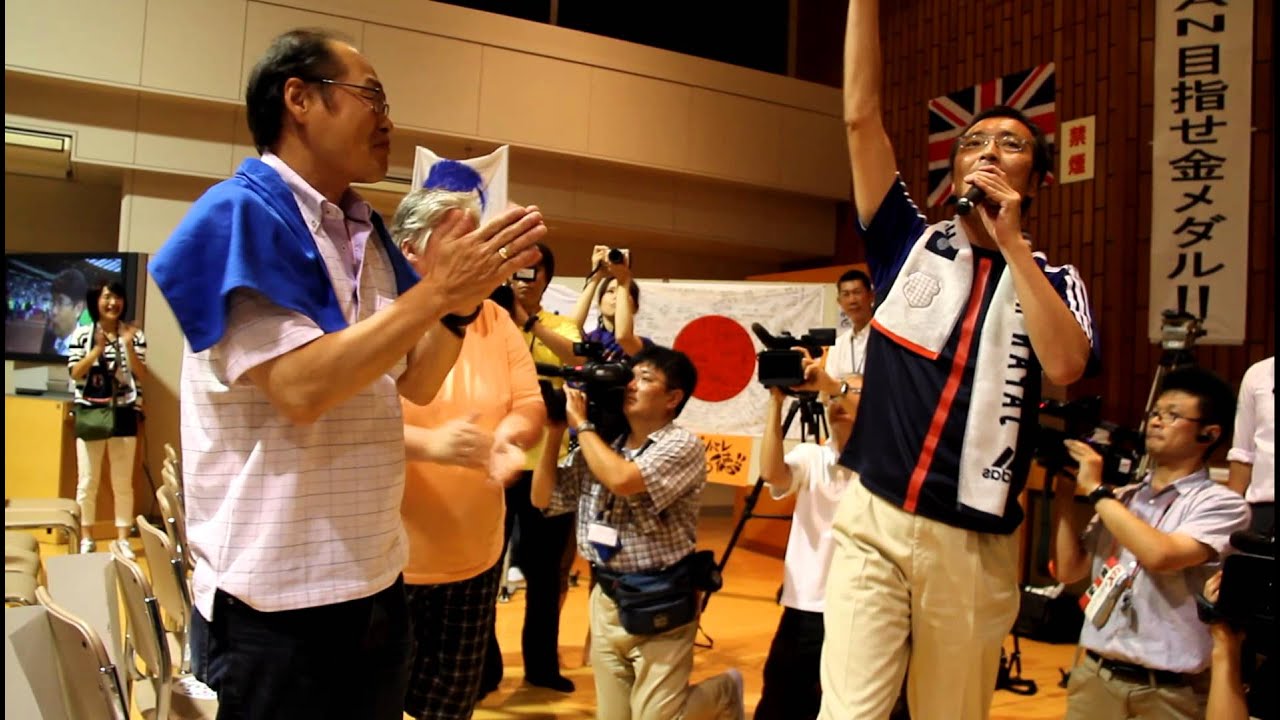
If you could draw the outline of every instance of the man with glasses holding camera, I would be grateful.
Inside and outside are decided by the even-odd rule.
[[[546,231],[537,208],[514,208],[474,230],[459,212],[437,227],[425,256],[421,281],[394,245],[378,215],[350,186],[386,176],[392,126],[384,90],[370,62],[356,48],[322,31],[293,30],[276,38],[251,73],[245,95],[248,123],[261,159],[246,159],[233,177],[214,186],[197,201],[151,264],[151,272],[179,322],[187,341],[181,386],[183,465],[195,608],[191,640],[195,673],[219,694],[220,717],[402,718],[411,641],[402,578],[408,547],[399,516],[406,472],[400,394],[419,404],[430,401],[455,360],[468,324],[491,289],[539,257],[533,245]]]
[[[840,462],[860,474],[846,491],[833,521],[834,552],[825,603],[821,718],[885,718],[898,698],[905,675],[911,716],[918,720],[987,718],[1004,638],[1012,627],[1019,603],[1016,530],[1024,517],[1018,499],[1031,462],[1042,373],[1061,386],[1078,380],[1097,355],[1088,298],[1078,272],[1070,266],[1051,266],[1023,235],[1023,218],[1053,160],[1044,132],[1019,111],[1000,105],[975,114],[953,145],[950,166],[958,215],[930,226],[908,195],[882,115],[882,67],[878,0],[849,2],[845,52],[844,107],[856,209],[877,304],[868,342],[859,417]]]
[[[1209,371],[1193,366],[1168,373],[1147,424],[1145,444],[1154,468],[1139,483],[1115,489],[1102,482],[1102,458],[1088,443],[1065,440],[1070,455],[1079,465],[1075,479],[1059,474],[1053,502],[1052,556],[1057,580],[1069,584],[1090,576],[1093,581],[1084,598],[1085,620],[1079,643],[1084,657],[1073,670],[1068,684],[1068,719],[1147,718],[1203,718],[1207,701],[1212,643],[1210,632],[1198,617],[1195,597],[1228,551],[1231,533],[1249,527],[1249,511],[1242,497],[1208,477],[1207,458],[1224,440],[1234,417],[1235,397],[1229,385]],[[1083,532],[1074,520],[1074,497],[1086,498],[1096,512]]]
[[[732,669],[690,687],[700,590],[706,590],[715,559],[695,551],[700,495],[706,483],[705,449],[699,437],[674,422],[696,388],[697,370],[685,354],[659,345],[643,349],[633,359],[634,376],[627,385],[622,410],[630,430],[616,439],[605,439],[588,414],[587,398],[580,390],[566,389],[565,420],[548,424],[547,444],[558,445],[568,425],[577,431],[578,447],[559,467],[549,454],[543,456],[534,472],[532,503],[550,513],[577,511],[577,547],[592,564],[595,583],[590,596],[591,652],[599,718],[665,718],[743,720],[742,674]]]

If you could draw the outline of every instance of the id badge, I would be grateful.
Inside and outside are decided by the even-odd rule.
[[[1091,622],[1097,628],[1103,627],[1106,623],[1120,598],[1131,585],[1133,578],[1134,562],[1127,566],[1120,564],[1114,556],[1107,560],[1103,571],[1082,598],[1085,619]]]
[[[587,539],[596,550],[602,561],[607,562],[620,549],[620,538],[618,529],[600,522],[591,522],[588,527]]]

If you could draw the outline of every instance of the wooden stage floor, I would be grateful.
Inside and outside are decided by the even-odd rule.
[[[714,647],[695,651],[694,681],[713,675],[729,667],[738,667],[744,675],[748,718],[758,701],[762,686],[762,668],[782,609],[774,602],[782,575],[782,559],[740,548],[735,549],[725,573],[725,587],[711,599],[702,627],[714,640]],[[498,633],[504,656],[505,676],[500,688],[482,701],[474,717],[481,720],[593,718],[595,697],[591,668],[582,665],[582,652],[587,626],[586,564],[579,558],[583,582],[570,590],[561,616],[560,651],[564,674],[576,683],[576,691],[568,695],[524,684],[519,641],[524,608],[523,592],[498,607]],[[1036,720],[1062,717],[1065,711],[1065,690],[1058,687],[1060,668],[1069,668],[1075,653],[1075,645],[1051,645],[1022,640],[1022,677],[1036,681],[1039,691],[1033,696],[1022,696],[998,690],[992,703],[992,720]],[[734,525],[733,517],[704,517],[699,526],[700,546],[722,553]],[[1006,644],[1006,650],[1012,650],[1012,638]]]

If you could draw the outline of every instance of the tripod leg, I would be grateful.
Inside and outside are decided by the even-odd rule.
[[[754,509],[759,499],[765,480],[761,477],[756,480],[755,485],[745,499],[743,510],[734,529],[731,534],[730,539],[718,564],[718,569],[723,572],[736,545],[739,540],[747,520],[753,516]],[[706,606],[712,593],[708,593],[703,596],[701,609],[705,611]]]
[[[757,504],[764,485],[764,477],[758,477],[751,491],[744,500],[744,507],[724,552],[717,566],[721,574],[726,567],[730,557],[739,540],[747,520],[754,516],[754,510]],[[785,437],[798,411],[802,411],[803,401],[797,400],[791,404],[782,426],[782,436]],[[701,611],[705,611],[712,593],[707,593],[702,596]]]

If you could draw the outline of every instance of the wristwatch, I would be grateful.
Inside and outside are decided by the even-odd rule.
[[[851,386],[848,381],[843,381],[840,386],[840,397],[844,397],[851,393],[854,394],[861,394],[861,388]]]
[[[1104,498],[1115,499],[1117,498],[1110,487],[1104,484],[1100,484],[1086,496],[1089,503],[1096,506],[1097,502]]]
[[[586,432],[598,432],[595,424],[589,420],[583,422],[576,427],[576,432],[579,436]]]

